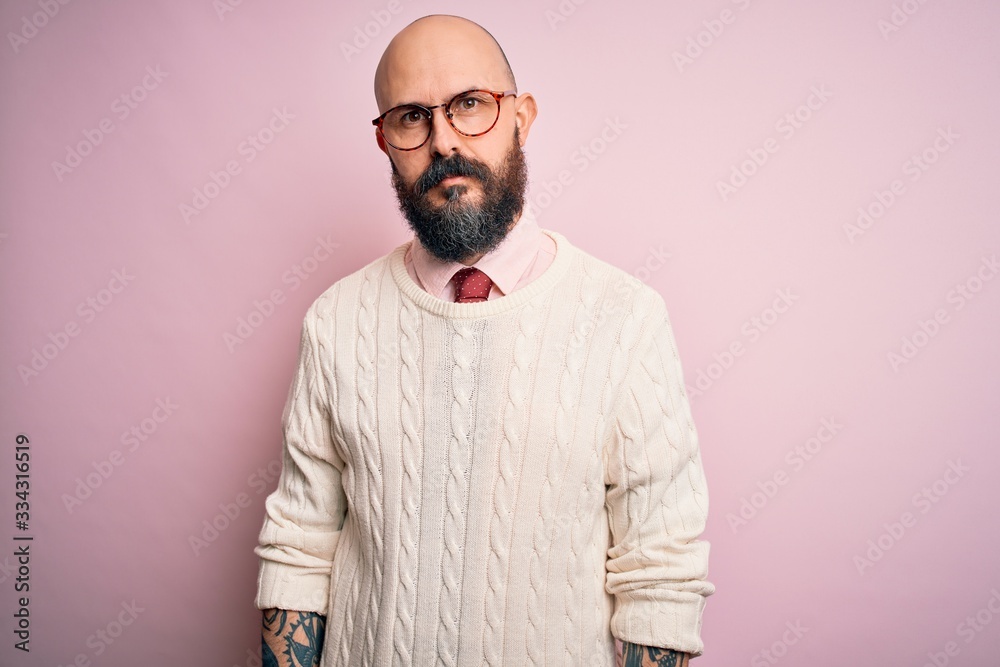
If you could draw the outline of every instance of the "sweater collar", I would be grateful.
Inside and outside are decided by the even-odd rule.
[[[472,266],[481,270],[490,278],[503,295],[509,295],[532,263],[543,241],[543,234],[529,206],[519,217],[514,225],[497,247],[485,254]],[[415,236],[410,247],[410,257],[419,280],[429,293],[440,298],[452,276],[467,265],[457,261],[441,261],[429,253]]]
[[[404,260],[405,254],[419,244],[412,240],[402,243],[388,255],[388,269],[398,288],[418,307],[434,315],[452,319],[472,319],[485,317],[509,311],[522,305],[537,295],[550,291],[567,272],[576,253],[575,247],[560,233],[550,230],[538,228],[540,232],[552,238],[556,246],[556,255],[543,273],[524,286],[501,298],[479,302],[460,303],[447,301],[431,294],[415,282],[407,270]]]

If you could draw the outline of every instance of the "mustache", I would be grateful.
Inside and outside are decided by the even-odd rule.
[[[481,163],[473,161],[457,154],[447,158],[436,158],[424,173],[414,182],[413,191],[419,197],[425,195],[429,190],[437,185],[446,178],[453,176],[464,176],[477,178],[485,184],[492,175],[489,169]]]

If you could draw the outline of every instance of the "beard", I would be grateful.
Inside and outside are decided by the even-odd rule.
[[[523,209],[527,178],[527,165],[519,140],[519,132],[515,126],[513,143],[496,171],[483,162],[457,154],[444,158],[436,155],[427,170],[417,178],[412,186],[406,185],[392,160],[392,181],[402,213],[421,244],[431,255],[444,262],[461,261],[497,248],[506,236],[514,219]],[[447,177],[461,175],[477,180],[482,191],[479,204],[470,201],[469,187],[462,182],[443,189],[446,201],[438,206],[430,202],[428,197],[432,189]]]

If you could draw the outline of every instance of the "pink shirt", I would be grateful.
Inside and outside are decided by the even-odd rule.
[[[528,284],[547,269],[555,257],[556,248],[554,240],[540,228],[530,210],[525,210],[499,246],[479,259],[473,266],[484,272],[493,282],[487,300],[494,300]],[[430,294],[446,301],[454,301],[455,287],[450,281],[455,272],[467,266],[459,262],[442,262],[428,252],[415,237],[404,255],[404,264],[413,281]]]

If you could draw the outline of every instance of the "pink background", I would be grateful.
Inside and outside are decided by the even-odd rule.
[[[373,70],[387,41],[408,22],[427,13],[461,13],[489,28],[505,48],[523,91],[533,92],[541,109],[527,146],[538,222],[654,286],[667,300],[685,370],[710,488],[711,581],[718,587],[704,614],[702,667],[741,665],[996,665],[1000,651],[998,428],[1000,284],[989,261],[1000,248],[997,213],[1000,4],[990,2],[719,0],[712,2],[519,2],[479,4],[401,0],[358,3],[242,1],[152,2],[21,0],[3,3],[0,236],[3,310],[0,597],[3,665],[68,665],[81,654],[94,665],[255,665],[260,614],[252,607],[257,561],[252,551],[278,464],[281,416],[305,308],[330,284],[410,238],[388,184],[389,164],[372,139]],[[13,650],[15,534],[31,535],[31,653]],[[31,438],[30,530],[14,529],[14,439],[19,432]],[[258,325],[232,351],[226,337],[248,316]],[[190,543],[212,520],[225,527],[196,551]],[[184,217],[214,173],[224,188],[208,186],[204,210]],[[100,482],[84,500],[66,505],[86,476]],[[79,143],[86,154],[69,171],[54,168]],[[110,645],[98,637],[121,618],[131,622]],[[881,215],[851,236],[861,206]],[[133,427],[146,429],[143,441],[121,438]],[[37,350],[40,372],[21,378]],[[723,197],[718,186],[732,177],[739,186]],[[270,142],[250,151],[250,134]]]

